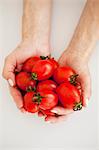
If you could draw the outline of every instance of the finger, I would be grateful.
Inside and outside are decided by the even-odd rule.
[[[10,92],[16,104],[19,109],[23,108],[23,99],[21,94],[19,90],[15,87],[13,87],[9,86]]]
[[[82,88],[83,96],[83,106],[85,106],[85,108],[88,104],[89,98],[90,100],[91,92],[91,84],[90,75],[86,74],[82,74],[84,75],[80,76],[80,80]]]
[[[27,112],[23,107],[19,109],[21,110],[20,111],[23,113],[28,114],[30,112]]]
[[[22,68],[23,65],[21,63],[20,66],[19,64],[15,70],[15,72],[20,72]]]
[[[45,115],[43,113],[39,111],[38,114],[39,117],[43,117]]]
[[[56,117],[52,116],[48,116],[45,118],[45,122],[50,123],[56,123],[61,122],[66,120],[67,116],[62,116]]]
[[[50,111],[59,115],[66,115],[74,112],[73,111],[72,109],[67,109],[60,106],[58,106],[54,108]]]
[[[5,60],[3,72],[2,74],[5,79],[8,80],[8,81],[10,85],[10,86],[14,86],[15,84],[15,79],[14,70],[16,66],[15,58],[11,57],[13,56],[9,57],[9,55]]]

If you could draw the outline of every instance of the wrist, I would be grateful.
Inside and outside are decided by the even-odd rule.
[[[70,61],[75,61],[83,63],[88,63],[89,57],[88,58],[87,54],[82,54],[84,53],[80,52],[81,51],[73,48],[71,49],[72,48],[68,48],[68,49],[63,52],[66,54],[67,58],[68,57],[72,60]]]
[[[20,48],[21,46],[23,50],[23,48],[28,50],[29,51],[33,52],[33,54],[35,50],[37,54],[46,56],[49,55],[50,55],[51,51],[50,53],[51,49],[50,44],[48,40],[44,40],[43,38],[43,40],[35,37],[34,39],[34,37],[32,38],[28,37],[30,38],[27,38],[23,39],[19,45],[20,45]]]
[[[33,31],[30,33],[23,33],[22,37],[22,41],[31,41],[32,42],[37,40],[42,42],[40,43],[49,43],[50,41],[50,33],[46,31],[45,32],[41,31],[39,31],[35,30],[33,33]]]

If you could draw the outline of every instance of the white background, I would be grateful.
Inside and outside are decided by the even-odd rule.
[[[92,86],[92,96],[90,100],[89,105],[87,108],[80,112],[75,113],[68,118],[67,121],[56,124],[50,124],[46,123],[35,115],[26,115],[21,113],[16,107],[9,93],[6,80],[5,82],[1,77],[0,86],[1,90],[0,97],[0,150],[4,150],[4,149],[8,150],[15,149],[32,149],[39,148],[38,150],[44,149],[51,148],[51,150],[55,150],[55,148],[58,150],[67,149],[78,150],[76,149],[90,150],[94,150],[99,149],[98,132],[99,134],[98,125],[99,101],[99,97],[97,93],[98,85],[98,80],[97,80],[99,72],[99,66],[98,68],[99,60],[99,42],[96,46],[90,61],[89,64],[91,74]],[[60,55],[68,44],[71,38],[80,16],[82,11],[84,7],[85,1],[83,0],[54,0],[52,23],[52,39],[51,39],[54,51],[53,52],[53,56],[58,59]],[[1,49],[0,56],[0,69],[2,73],[2,67],[4,62],[4,58],[15,48],[20,41],[21,37],[21,28],[22,6],[22,0],[0,0],[0,51]]]

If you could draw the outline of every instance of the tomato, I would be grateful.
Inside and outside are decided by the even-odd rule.
[[[59,84],[66,81],[70,81],[70,83],[74,84],[76,80],[77,75],[73,69],[69,67],[58,67],[55,71],[53,75],[53,79]]]
[[[29,112],[34,113],[38,111],[38,104],[37,104],[33,101],[33,97],[35,93],[36,92],[29,92],[25,94],[24,99],[24,106],[25,110]]]
[[[51,109],[57,105],[58,101],[58,96],[52,91],[46,91],[48,90],[40,92],[39,93],[31,92],[26,93],[26,95],[24,97],[24,107],[28,112],[32,112],[32,113],[36,112],[40,109],[41,111],[41,109],[43,110],[47,110]]]
[[[39,94],[41,98],[41,101],[39,107],[39,108],[44,110],[51,109],[56,106],[58,102],[58,98],[57,94],[52,91],[46,90],[44,91],[40,91],[38,94],[38,100],[39,98]]]
[[[32,79],[30,74],[26,72],[21,72],[17,74],[16,77],[16,83],[17,85],[20,89],[25,91],[30,90],[33,88],[35,88],[36,84],[36,81]]]
[[[26,60],[24,64],[23,65],[22,70],[27,72],[31,72],[32,70],[32,68],[37,61],[41,59],[39,58],[41,57],[36,56],[32,57]]]
[[[47,60],[40,60],[36,62],[32,69],[32,78],[35,80],[44,80],[49,78],[53,75],[54,69],[53,64]]]
[[[44,60],[46,59],[47,60],[53,64],[54,68],[54,70],[59,67],[59,66],[58,62],[53,58],[55,57],[51,58],[48,56],[40,56],[41,59]]]
[[[39,82],[37,86],[37,91],[40,92],[38,91],[50,90],[55,91],[55,90],[57,86],[57,84],[52,80],[46,80]]]
[[[54,70],[58,68],[59,66],[58,62],[53,58],[49,58],[48,61],[49,61],[53,64],[54,68]]]
[[[80,93],[78,89],[77,90],[76,86],[73,85],[68,82],[64,83],[62,83],[57,87],[56,91],[58,95],[60,101],[63,106],[64,107],[68,109],[79,110],[82,108],[82,105]]]

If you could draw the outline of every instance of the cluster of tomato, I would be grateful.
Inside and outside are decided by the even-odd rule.
[[[16,74],[16,82],[17,86],[23,95],[24,99],[24,108],[29,112],[34,113],[40,111],[47,115],[54,115],[54,113],[51,113],[50,110],[55,107],[55,106],[60,105],[68,109],[79,110],[82,108],[82,96],[81,89],[77,88],[80,87],[81,87],[79,82],[77,80],[77,75],[73,69],[67,66],[68,67],[60,67],[57,61],[53,58],[52,58],[41,56],[39,57],[35,56],[30,58],[23,64],[22,70]]]

